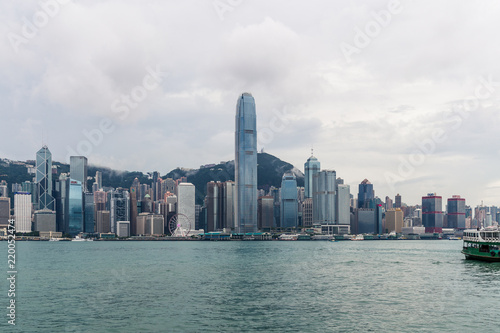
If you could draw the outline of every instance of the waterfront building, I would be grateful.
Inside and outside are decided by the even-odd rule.
[[[141,213],[137,218],[137,235],[145,235],[149,236],[154,235],[160,235],[164,234],[164,219],[163,215],[158,214],[146,213]]]
[[[358,199],[358,208],[370,208],[374,209],[375,207],[375,196],[374,192],[373,185],[369,180],[365,179],[359,184]]]
[[[337,216],[336,220],[336,224],[345,225],[350,225],[350,203],[351,199],[350,190],[350,186],[343,184],[337,184],[336,205],[336,212]]]
[[[111,230],[112,233],[116,233],[116,223],[119,221],[130,221],[130,197],[129,193],[126,189],[122,188],[117,188],[117,189],[110,191],[109,194]]]
[[[361,208],[357,209],[356,214],[356,229],[355,233],[360,234],[383,234],[382,225],[382,211],[383,209],[381,205],[378,205],[374,208]]]
[[[117,237],[120,237],[125,238],[130,237],[130,222],[128,221],[118,221],[117,224]]]
[[[291,172],[287,172],[282,176],[281,191],[281,228],[296,228],[298,225],[298,214],[297,191],[297,184],[295,175]]]
[[[69,184],[68,197],[67,201],[68,213],[68,223],[65,232],[72,235],[76,235],[84,231],[84,205],[82,188],[82,184],[79,180],[70,179]]]
[[[14,194],[14,210],[15,226],[16,232],[27,233],[32,232],[32,225],[31,221],[32,215],[32,210],[31,193],[19,192]]]
[[[83,192],[87,192],[87,158],[84,156],[70,156],[70,178],[79,181],[82,185],[82,190]]]
[[[257,145],[256,114],[255,101],[251,94],[247,93],[243,93],[238,99],[236,108],[235,135],[235,214],[236,232],[239,233],[257,232]]]
[[[274,227],[274,198],[271,196],[263,196],[258,198],[258,230],[269,231]]]
[[[304,180],[305,198],[312,198],[313,196],[313,176],[320,171],[320,163],[317,159],[317,158],[313,156],[311,151],[311,155],[304,165],[305,176]]]
[[[311,198],[307,198],[303,201],[302,205],[303,219],[303,227],[308,228],[312,227],[313,225],[313,199]]]
[[[399,208],[393,208],[386,211],[386,215],[385,230],[388,233],[394,232],[398,233],[402,233],[403,223],[403,211]]]
[[[273,206],[274,226],[277,227],[281,227],[280,210],[281,212],[280,205],[281,207],[280,190],[281,189],[271,186],[270,190],[270,194],[273,198]]]
[[[11,202],[9,197],[0,197],[0,229],[7,228],[9,224],[11,206]]]
[[[130,220],[130,234],[132,235],[136,235],[137,220],[138,210],[137,196],[138,192],[138,187],[136,187],[132,186],[131,188],[130,186],[130,216],[129,214]]]
[[[35,211],[34,216],[33,231],[44,232],[56,232],[56,212],[52,211],[48,209],[41,210]]]
[[[188,183],[182,182],[177,185],[177,214],[181,214],[187,217],[190,224],[190,229],[191,231],[195,230],[195,187],[192,183]]]
[[[95,229],[94,197],[95,196],[91,193],[88,192],[83,195],[84,201],[84,232],[89,233],[94,233]]]
[[[205,200],[206,214],[206,231],[210,232],[222,229],[223,221],[223,187],[222,183],[212,181],[206,184],[206,196]]]
[[[461,229],[465,229],[465,199],[460,197],[459,195],[453,195],[452,198],[448,198],[447,211],[447,224],[448,228]]]
[[[426,196],[422,197],[422,223],[425,228],[425,233],[442,233],[443,223],[442,197],[438,196],[434,193],[430,193]]]
[[[110,211],[108,210],[100,210],[96,212],[96,232],[99,233],[110,233],[111,231],[110,215]]]
[[[333,170],[323,170],[313,175],[313,225],[320,226],[320,225],[335,224],[335,208],[336,202],[335,198],[336,180],[336,172]]]
[[[223,183],[223,228],[227,228],[233,230],[234,230],[235,226],[235,207],[234,203],[235,193],[235,183],[232,181],[227,181]]]
[[[36,154],[36,175],[35,179],[37,184],[37,188],[36,199],[35,201],[39,210],[47,209],[51,210],[55,210],[55,200],[52,192],[53,188],[52,179],[52,156],[47,146],[43,146]]]

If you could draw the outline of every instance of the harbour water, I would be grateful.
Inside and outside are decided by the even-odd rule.
[[[500,328],[500,264],[466,261],[460,252],[462,241],[436,241],[280,242],[276,241],[204,242],[17,242],[16,327],[7,324],[7,280],[3,278],[0,286],[3,311],[0,332],[236,332],[240,331],[297,332],[498,332]],[[5,254],[2,266],[7,273],[7,242],[0,242],[0,250]]]

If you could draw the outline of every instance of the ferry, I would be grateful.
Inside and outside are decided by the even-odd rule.
[[[351,241],[363,241],[365,239],[363,235],[361,234],[356,235],[355,237],[351,238]]]
[[[498,226],[492,226],[480,229],[468,229],[463,232],[463,248],[462,252],[465,256],[466,259],[479,260],[491,262],[500,262],[500,230]]]
[[[290,241],[294,241],[298,240],[298,234],[283,234],[279,236],[279,240]]]

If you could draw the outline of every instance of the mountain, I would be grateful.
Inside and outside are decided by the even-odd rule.
[[[181,177],[187,177],[187,181],[193,183],[196,188],[196,203],[202,205],[206,189],[206,184],[211,181],[218,181],[223,182],[229,180],[234,180],[234,160],[217,164],[211,164],[203,166],[198,169],[192,169],[178,168],[171,171],[166,175],[162,177],[163,179],[170,178],[177,179]],[[296,175],[298,186],[304,186],[304,177],[303,173],[291,164],[281,160],[275,156],[265,153],[258,153],[257,159],[258,167],[258,188],[267,191],[272,186],[277,187],[281,187],[281,178],[285,172],[290,171]],[[135,177],[142,183],[151,184],[151,177],[141,172],[135,171],[119,171],[104,167],[88,165],[88,177],[94,177],[97,170],[102,172],[102,185],[105,187],[122,187],[126,188],[130,187]],[[0,159],[0,180],[6,180],[9,185],[9,192],[11,192],[11,184],[27,181],[33,181],[34,173],[28,173],[29,171],[33,172],[35,161],[29,161],[23,162]],[[53,162],[53,166],[57,166],[57,174],[53,175],[54,180],[61,173],[69,173],[69,165],[64,163],[57,162]],[[94,180],[89,178],[87,186],[90,191]]]

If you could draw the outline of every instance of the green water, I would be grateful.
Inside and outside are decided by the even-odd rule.
[[[465,261],[461,251],[462,241],[442,241],[286,242],[17,242],[16,327],[7,324],[7,281],[3,278],[0,286],[3,311],[0,324],[0,332],[234,332],[245,331],[286,332],[500,332],[500,264]],[[1,268],[7,273],[7,242],[0,242],[0,253],[4,253]]]

